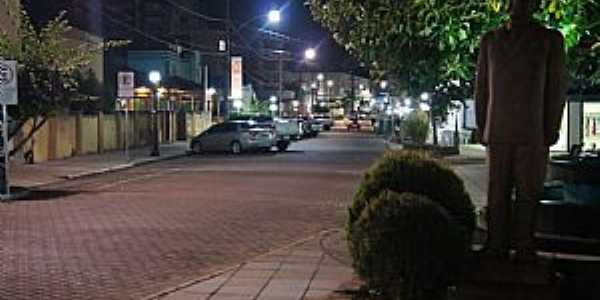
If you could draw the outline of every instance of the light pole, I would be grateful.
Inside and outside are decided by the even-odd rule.
[[[153,99],[152,110],[151,109],[153,143],[152,148],[150,155],[153,156],[160,156],[159,141],[158,118],[157,119],[158,99],[159,95],[158,88],[161,80],[161,76],[160,72],[156,71],[151,71],[149,74],[149,79],[153,86],[152,91],[153,95]]]
[[[310,113],[310,112],[312,105],[312,89],[308,88],[309,87],[304,88],[305,87],[304,76],[304,72],[301,73],[301,78],[300,80],[303,87],[303,91],[305,110],[306,113]],[[317,55],[316,49],[311,47],[312,48],[307,48],[304,52],[304,62],[306,66],[308,66],[310,62],[314,61],[316,59]],[[311,91],[310,98],[309,96],[307,100],[306,94],[306,91],[310,91],[309,90]],[[307,67],[305,71],[308,69]]]

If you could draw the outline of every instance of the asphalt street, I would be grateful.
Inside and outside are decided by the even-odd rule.
[[[373,135],[353,133],[326,133],[315,139],[295,143],[287,153],[231,155],[219,154],[198,155],[137,167],[132,169],[44,186],[29,199],[0,205],[0,299],[137,299],[252,258],[327,229],[343,226],[344,214],[363,172],[384,150],[384,143]]]

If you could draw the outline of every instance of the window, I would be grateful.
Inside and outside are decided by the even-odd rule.
[[[224,127],[223,132],[236,132],[238,129],[238,124],[234,123],[226,123]]]

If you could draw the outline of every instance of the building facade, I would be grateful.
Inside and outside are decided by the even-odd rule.
[[[5,0],[0,2],[0,33],[5,34],[10,38],[17,38],[20,16],[20,0]]]

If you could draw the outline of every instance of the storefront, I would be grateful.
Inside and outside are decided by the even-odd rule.
[[[583,149],[586,150],[594,149],[600,146],[600,95],[588,95],[584,96],[576,96],[570,97],[566,105],[561,127],[559,141],[552,148],[553,151],[568,151],[574,145],[583,144]]]

